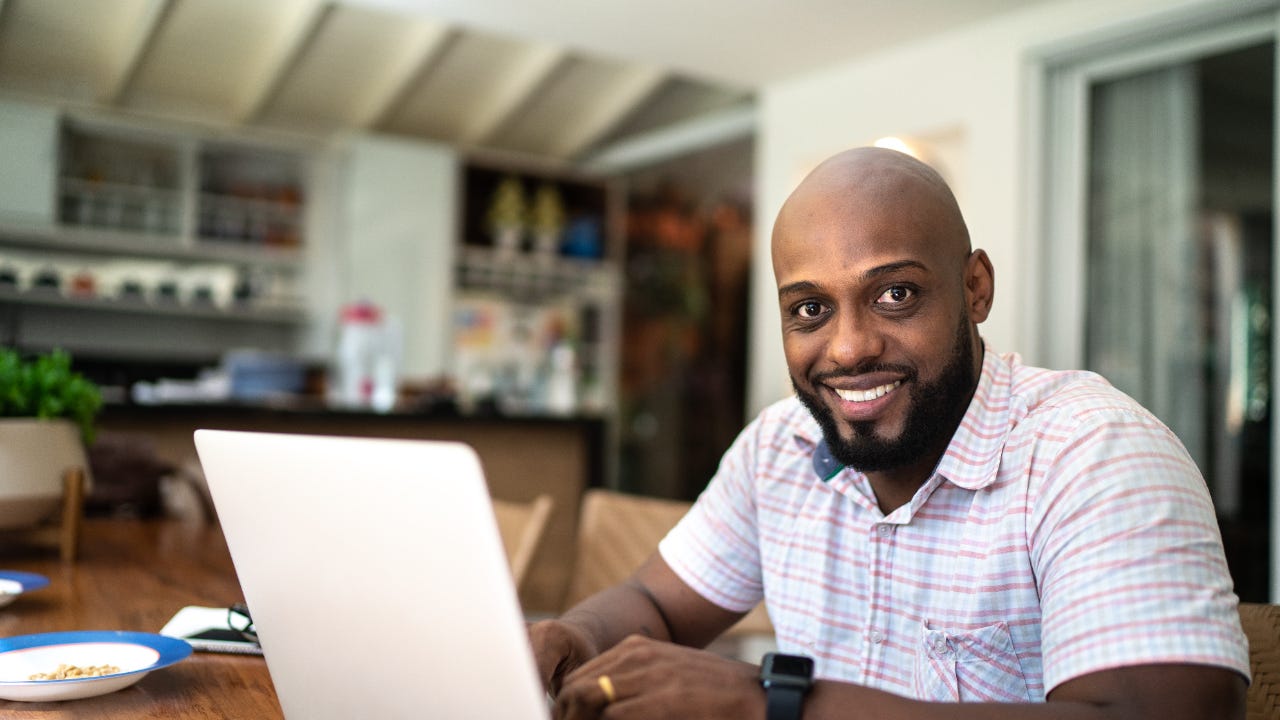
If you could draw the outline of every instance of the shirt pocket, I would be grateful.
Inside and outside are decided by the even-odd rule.
[[[1015,651],[1008,625],[1002,622],[973,630],[957,632],[931,626],[926,620],[922,625],[915,658],[914,679],[915,696],[920,700],[950,702],[1030,702],[1031,698],[1021,663]]]

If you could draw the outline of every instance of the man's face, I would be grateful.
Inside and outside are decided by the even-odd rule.
[[[820,399],[819,394],[807,392],[792,376],[792,382],[798,397],[819,423],[833,456],[844,465],[866,472],[877,472],[905,466],[931,454],[947,442],[963,416],[973,391],[972,369],[974,365],[974,352],[966,320],[958,325],[949,355],[950,361],[943,368],[940,376],[931,382],[921,382],[914,368],[868,365],[854,372],[873,373],[879,370],[896,371],[911,380],[898,389],[907,395],[907,405],[901,433],[895,438],[878,435],[875,421],[854,421],[849,424],[853,435],[848,434],[837,420],[834,410]],[[830,374],[834,380],[839,371]]]
[[[958,237],[950,214],[910,184],[887,182],[865,186],[839,184],[804,186],[788,201],[775,226],[773,252],[786,357],[791,378],[798,395],[820,423],[835,458],[866,473],[888,471],[936,462],[963,416],[978,380],[976,323],[985,318],[989,297],[973,302],[986,286],[973,285],[973,279],[990,268],[981,252],[970,254],[961,224]]]

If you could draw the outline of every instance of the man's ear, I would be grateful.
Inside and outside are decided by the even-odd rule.
[[[985,251],[978,249],[971,252],[966,262],[965,273],[965,291],[966,307],[970,321],[976,324],[984,322],[992,307],[994,291],[994,271],[990,260]]]

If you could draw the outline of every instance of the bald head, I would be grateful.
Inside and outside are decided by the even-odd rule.
[[[772,261],[783,313],[791,312],[788,302],[816,291],[822,304],[835,308],[842,298],[846,308],[884,307],[877,299],[894,281],[910,291],[923,307],[946,303],[951,317],[962,312],[976,339],[976,324],[985,320],[993,294],[994,271],[984,251],[971,249],[969,234],[954,195],[936,170],[904,153],[881,148],[859,148],[837,154],[814,169],[793,192],[780,211],[772,234]],[[948,319],[944,327],[948,331],[956,326]]]
[[[894,504],[907,501],[933,469],[967,408],[981,371],[982,342],[976,326],[987,318],[993,295],[993,270],[983,250],[970,250],[968,233],[954,196],[935,170],[905,154],[883,149],[862,148],[837,154],[810,173],[785,203],[774,226],[772,250],[784,349],[796,393],[822,427],[829,449],[843,463],[863,470]]]
[[[933,248],[958,257],[967,255],[970,245],[968,231],[953,193],[939,174],[927,164],[898,151],[872,147],[863,147],[845,151],[826,160],[808,175],[787,200],[779,214],[773,237],[774,253],[779,251],[778,243],[792,228],[815,223],[828,224],[838,218],[851,223],[891,223],[900,227],[911,227],[928,236],[931,242],[946,246]]]

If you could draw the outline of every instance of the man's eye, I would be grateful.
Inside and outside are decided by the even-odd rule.
[[[794,311],[799,317],[807,319],[812,319],[820,316],[824,309],[822,304],[815,301],[810,301],[799,304]]]
[[[876,303],[894,304],[898,304],[906,301],[912,298],[914,294],[913,290],[904,286],[893,286],[888,289],[877,298]]]

